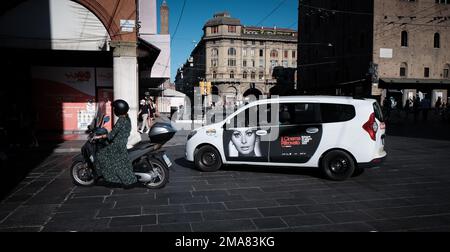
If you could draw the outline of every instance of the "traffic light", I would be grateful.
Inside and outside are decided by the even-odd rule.
[[[201,95],[205,95],[205,82],[201,81],[199,83],[200,93]]]

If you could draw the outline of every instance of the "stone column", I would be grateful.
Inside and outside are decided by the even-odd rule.
[[[142,140],[141,136],[138,132],[137,118],[139,109],[138,102],[139,99],[138,94],[139,89],[138,82],[137,46],[136,42],[120,41],[111,41],[110,45],[113,49],[113,64],[114,96],[114,100],[121,99],[126,101],[130,107],[129,115],[132,124],[132,128],[130,136],[128,140],[128,148],[130,148],[134,145]]]

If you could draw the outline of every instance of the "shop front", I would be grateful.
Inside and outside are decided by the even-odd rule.
[[[439,79],[435,80],[431,79],[400,79],[384,78],[379,80],[378,88],[382,89],[381,101],[387,97],[389,100],[391,97],[399,104],[398,107],[402,108],[409,99],[413,99],[418,96],[420,100],[427,99],[430,104],[427,104],[432,108],[434,108],[437,100],[440,98],[443,104],[448,104],[450,101],[449,96],[450,84],[450,80],[446,79]]]

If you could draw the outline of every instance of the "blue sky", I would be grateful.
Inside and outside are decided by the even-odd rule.
[[[201,38],[203,34],[202,28],[207,21],[212,18],[214,13],[228,11],[232,17],[240,19],[242,24],[248,26],[257,26],[271,27],[276,26],[282,28],[286,28],[297,29],[298,0],[187,0],[182,14],[182,9],[184,0],[166,0],[169,7],[169,31],[172,37],[171,54],[171,81],[174,82],[177,69],[185,62],[195,45]],[[157,0],[158,9],[163,0]],[[179,19],[179,29],[175,30]]]

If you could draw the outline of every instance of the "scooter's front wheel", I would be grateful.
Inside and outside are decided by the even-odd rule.
[[[94,185],[95,181],[93,171],[86,162],[76,161],[72,163],[71,170],[71,176],[74,184],[81,186],[90,186]]]
[[[145,186],[150,189],[157,189],[162,188],[168,183],[169,179],[169,173],[168,169],[163,163],[156,159],[151,158],[149,161],[150,164],[153,169],[153,179],[149,182],[145,183]]]

